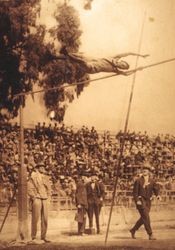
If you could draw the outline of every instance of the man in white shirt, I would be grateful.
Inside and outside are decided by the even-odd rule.
[[[50,195],[51,191],[50,183],[48,178],[44,173],[44,165],[45,164],[41,163],[35,166],[35,172],[32,172],[32,173],[28,181],[28,192],[29,198],[32,204],[31,207],[32,216],[31,227],[31,237],[34,242],[36,240],[37,230],[37,225],[40,217],[41,215],[41,241],[42,239],[45,243],[49,242],[46,238],[47,229],[48,223],[48,199]]]

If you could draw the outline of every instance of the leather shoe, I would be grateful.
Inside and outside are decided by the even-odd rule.
[[[38,241],[34,238],[28,243],[31,244],[38,244]]]
[[[131,229],[132,230],[129,230],[131,234],[132,239],[136,239],[135,235],[135,231]]]
[[[149,240],[156,240],[156,239],[153,235],[149,235]]]
[[[46,239],[45,237],[44,239],[41,239],[46,243],[50,243],[51,241]]]

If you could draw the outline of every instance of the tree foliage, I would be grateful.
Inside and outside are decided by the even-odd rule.
[[[0,5],[0,120],[7,120],[17,116],[21,100],[13,96],[21,92],[26,92],[33,89],[34,84],[39,80],[39,73],[42,69],[43,65],[50,59],[49,51],[50,51],[49,45],[44,45],[45,27],[40,25],[36,25],[37,18],[40,13],[40,0],[13,0],[9,1],[2,1]],[[22,104],[25,105],[25,97]]]
[[[46,31],[46,26],[36,24],[38,16],[39,18],[41,5],[40,0],[11,0],[9,1],[1,1],[0,10],[0,120],[8,120],[17,116],[21,100],[20,98],[14,98],[14,95],[23,92],[32,91],[34,84],[44,87],[50,87],[61,86],[65,83],[71,84],[72,83],[88,79],[88,75],[84,72],[79,64],[73,63],[68,59],[60,60],[55,58],[54,44],[44,42]],[[80,29],[80,21],[78,17],[78,14],[74,8],[65,4],[58,7],[55,17],[58,23],[57,27],[51,30],[51,35],[59,41],[62,47],[66,46],[66,49],[71,52],[76,52],[79,50],[80,42],[80,37],[82,33]],[[49,110],[55,110],[56,114],[55,120],[62,122],[65,112],[65,101],[73,101],[75,91],[78,96],[84,87],[83,85],[78,87],[73,92],[65,89],[45,92],[44,97],[46,108]],[[39,76],[40,72],[44,76],[42,80]],[[25,105],[25,97],[23,100],[23,105]]]
[[[66,4],[57,7],[55,15],[58,25],[50,31],[51,35],[56,38],[59,42],[62,48],[66,47],[67,52],[78,52],[80,44],[80,39],[82,32],[80,29],[80,22],[77,11],[71,6]],[[47,64],[45,68],[46,77],[44,81],[44,85],[51,87],[57,86],[61,86],[65,83],[71,84],[72,83],[84,81],[90,79],[87,73],[82,69],[81,64],[70,61],[68,57],[64,60],[54,60]],[[75,92],[78,96],[84,88],[84,85],[80,85],[75,88],[75,90],[67,91],[64,89],[58,91],[46,92],[44,96],[46,107],[50,110],[55,110],[55,119],[60,122],[64,119],[65,110],[67,105],[64,103],[73,101]]]
[[[17,116],[18,108],[19,110],[20,100],[18,99],[13,99],[14,95],[23,91],[27,91],[32,89],[31,80],[36,80],[37,76],[36,72],[33,68],[32,61],[30,64],[27,57],[27,51],[30,46],[30,33],[29,26],[34,26],[37,13],[37,11],[33,11],[33,6],[38,4],[39,1],[23,1],[17,0],[19,1],[7,1],[1,2],[0,9],[0,101],[1,119],[9,118]],[[28,70],[27,74],[26,74],[27,68]]]

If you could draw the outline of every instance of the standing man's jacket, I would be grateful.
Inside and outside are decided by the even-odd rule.
[[[93,203],[100,204],[101,202],[101,200],[99,199],[104,198],[105,191],[104,190],[103,186],[101,185],[97,182],[95,182],[94,190],[93,187],[92,189],[91,182],[89,182],[86,187],[87,189],[87,196],[88,202],[89,204]]]
[[[40,174],[33,172],[29,180],[28,181],[28,194],[31,199],[39,198],[40,199],[48,199],[49,195],[50,197],[51,190],[51,186],[49,180],[49,178],[43,174]]]
[[[87,194],[86,185],[81,181],[80,180],[77,184],[75,196],[76,204],[77,206],[80,205],[84,206],[86,209],[88,206],[87,198]]]
[[[159,187],[155,182],[154,180],[150,178],[146,186],[145,184],[145,180],[143,175],[136,180],[134,184],[133,195],[135,203],[137,203],[140,199],[142,202],[143,207],[146,201],[151,203],[151,199],[154,193],[157,197],[159,193]]]

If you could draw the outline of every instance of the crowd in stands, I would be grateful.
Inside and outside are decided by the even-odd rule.
[[[124,147],[121,162],[120,178],[118,185],[118,189],[131,189],[133,184],[134,177],[138,175],[146,161],[153,168],[153,172],[162,187],[170,190],[175,188],[175,136],[167,134],[165,135],[159,134],[155,136],[150,136],[146,133],[128,131],[125,135],[121,130],[117,135],[111,135],[109,131],[102,133],[98,133],[94,127],[90,129],[84,126],[80,129],[76,130],[72,127],[68,127],[63,124],[59,126],[57,123],[48,125],[39,123],[33,128],[24,128],[24,164],[26,164],[28,175],[35,169],[35,165],[39,162],[44,162],[46,174],[48,174],[53,185],[53,189],[61,196],[72,196],[75,191],[75,184],[79,174],[83,171],[90,172],[96,172],[98,176],[102,179],[105,185],[113,185],[115,180],[116,170],[120,153],[120,147],[124,141]],[[20,129],[18,124],[13,125],[9,124],[1,124],[0,129],[0,170],[1,200],[5,198],[17,184],[18,168],[20,164],[19,151],[19,139]],[[4,189],[4,197],[2,198]]]

